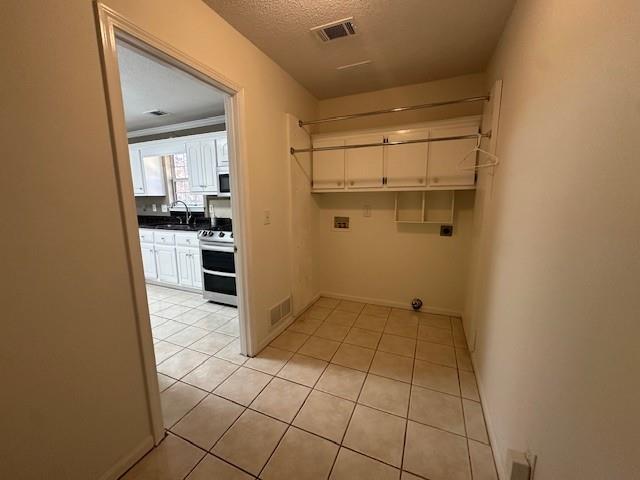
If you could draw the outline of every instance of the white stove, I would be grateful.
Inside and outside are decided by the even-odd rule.
[[[198,231],[198,237],[201,242],[210,243],[214,243],[229,244],[233,245],[234,241],[233,236],[233,232],[227,231],[203,230]]]
[[[203,296],[208,300],[228,305],[237,306],[236,278],[235,267],[235,249],[232,231],[212,230],[202,230],[198,232],[201,255],[203,283]]]

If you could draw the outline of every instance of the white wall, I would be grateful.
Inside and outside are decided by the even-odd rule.
[[[96,479],[151,436],[123,229],[118,202],[93,3],[89,0],[40,2],[27,0],[3,2],[1,16],[2,112],[0,129],[6,150],[0,182],[4,201],[0,255],[5,281],[2,288],[2,330],[0,338],[0,412],[0,477],[15,479]],[[245,87],[248,167],[249,221],[255,241],[250,244],[249,276],[261,289],[250,292],[250,318],[261,337],[268,331],[267,308],[290,293],[288,170],[284,167],[286,142],[285,111],[306,118],[315,116],[316,100],[202,2],[195,0],[112,0],[109,5],[153,33]],[[272,210],[272,225],[262,226],[262,209]]]
[[[640,161],[640,63],[637,56],[640,43],[640,9],[637,0],[622,0],[604,3],[594,0],[519,0],[489,69],[488,82],[502,78],[504,83],[498,152],[502,162],[492,182],[484,175],[477,196],[476,215],[484,219],[476,240],[476,265],[465,317],[468,336],[477,329],[477,348],[473,355],[500,468],[506,448],[530,449],[539,455],[536,480],[640,479],[640,445],[638,441],[640,393],[640,322]]]
[[[472,227],[473,192],[458,192],[456,199],[455,228],[453,237],[439,237],[439,225],[396,225],[393,221],[394,193],[336,193],[314,194],[314,199],[319,211],[315,227],[317,234],[315,273],[320,291],[386,302],[409,307],[412,298],[421,297],[427,309],[457,314],[463,310]],[[483,75],[469,75],[450,79],[319,101],[319,117],[324,117],[487,94]],[[451,106],[370,117],[325,125],[315,129],[323,132],[374,128],[445,119],[482,113],[482,103]],[[349,216],[351,220],[351,232],[337,232],[332,230],[332,216]],[[363,217],[363,208],[366,204],[371,207],[372,217]]]

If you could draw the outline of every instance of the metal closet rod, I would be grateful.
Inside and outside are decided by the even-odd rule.
[[[297,153],[315,152],[337,150],[362,148],[384,146],[389,146],[409,144],[424,143],[459,140],[483,138],[491,138],[491,132],[485,133],[454,136],[433,138],[398,141],[392,141],[380,143],[374,143],[351,145],[347,145],[300,149],[290,148],[290,153],[293,155]]]
[[[398,107],[389,109],[379,110],[345,115],[330,117],[318,120],[306,121],[299,120],[299,127],[316,124],[332,122],[381,114],[407,111],[428,108],[443,106],[461,103],[469,103],[483,101],[488,101],[490,98],[489,94],[484,96],[468,97],[459,99],[409,106]]]

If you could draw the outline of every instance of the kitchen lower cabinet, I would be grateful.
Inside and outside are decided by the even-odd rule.
[[[177,284],[178,283],[178,271],[176,255],[176,248],[172,246],[167,246],[155,245],[157,276],[158,280],[165,282]]]
[[[155,253],[154,245],[151,243],[141,243],[142,262],[143,264],[144,275],[146,279],[157,279],[157,273]]]
[[[178,277],[179,284],[188,287],[192,287],[201,288],[202,284],[201,273],[200,256],[198,248],[182,247],[176,247],[176,252],[178,268]]]

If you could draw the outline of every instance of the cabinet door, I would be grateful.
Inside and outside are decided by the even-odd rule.
[[[200,250],[197,248],[193,248],[191,254],[191,265],[193,269],[192,277],[193,281],[193,286],[197,288],[202,288],[202,269],[200,255]]]
[[[313,190],[339,189],[344,189],[345,167],[345,150],[336,150],[317,152],[313,152]],[[317,148],[344,145],[344,141],[335,139],[319,139],[313,141],[313,146]]]
[[[345,150],[346,174],[347,189],[370,188],[381,188],[383,184],[384,169],[383,168],[383,146],[377,146],[375,147],[370,147]],[[345,145],[357,145],[373,143],[383,143],[383,134],[369,134],[350,137],[345,141]]]
[[[149,279],[153,279],[157,278],[157,274],[155,253],[153,244],[149,244],[141,243],[141,249],[143,266],[144,274],[145,278]]]
[[[143,169],[141,157],[140,153],[140,149],[135,147],[130,147],[129,150],[132,179],[134,194],[136,196],[145,194],[144,181]]]
[[[156,245],[154,248],[156,253],[157,277],[158,279],[165,282],[177,284],[178,282],[178,274],[175,247],[166,246],[160,246]]]
[[[192,142],[187,144],[186,148],[187,150],[187,166],[189,181],[190,191],[194,193],[199,193],[204,191],[203,185],[204,185],[203,177],[204,175],[202,169],[202,154],[200,146],[200,142]]]
[[[145,195],[150,196],[162,196],[166,195],[166,185],[164,173],[163,161],[161,156],[144,156],[142,159],[142,164],[144,176],[144,185]]]
[[[429,147],[427,171],[427,183],[429,186],[440,187],[473,186],[475,182],[475,171],[460,171],[457,167],[459,163],[468,152],[477,144],[475,139],[468,140],[456,140],[437,142],[432,142]],[[478,130],[478,126],[460,126],[458,127],[444,127],[431,129],[430,134],[431,138],[477,134]]]
[[[413,144],[384,146],[384,150],[386,183],[387,187],[424,187],[426,183],[428,150],[429,148],[429,143],[417,143]],[[427,139],[429,135],[429,129],[421,129],[408,132],[398,132],[387,135],[389,142],[413,140]]]
[[[193,270],[191,257],[193,249],[185,247],[177,247],[176,250],[177,261],[178,271],[178,280],[181,285],[188,286],[193,286]]]
[[[216,145],[214,140],[201,142],[202,181],[202,189],[203,193],[212,194],[218,194],[217,187],[216,160]]]
[[[220,138],[216,139],[217,166],[222,167],[228,167],[229,160],[228,151],[228,145],[227,136]]]

